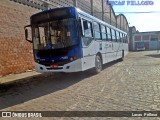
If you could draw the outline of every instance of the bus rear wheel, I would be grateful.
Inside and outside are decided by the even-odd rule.
[[[96,70],[94,70],[96,74],[100,73],[102,70],[102,60],[100,56],[98,55],[96,55],[95,60],[95,68],[94,69]]]

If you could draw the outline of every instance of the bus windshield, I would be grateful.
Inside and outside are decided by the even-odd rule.
[[[76,29],[76,20],[73,18],[69,18],[67,19],[57,20],[49,22],[47,22],[39,24],[33,25],[33,37],[34,49],[37,50],[55,49],[64,48],[78,44],[77,34]]]

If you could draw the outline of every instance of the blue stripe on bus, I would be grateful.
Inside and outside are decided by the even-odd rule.
[[[66,56],[54,57],[41,57],[41,58],[37,55],[39,54],[35,54],[35,58],[40,60],[41,61],[53,61],[51,60],[58,61],[69,60],[70,58],[75,56],[79,58],[82,58],[82,51],[80,45],[76,47],[71,50],[69,50],[67,55]]]

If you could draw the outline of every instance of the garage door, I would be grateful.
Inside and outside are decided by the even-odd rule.
[[[157,40],[151,40],[150,43],[150,50],[157,50],[158,42]]]

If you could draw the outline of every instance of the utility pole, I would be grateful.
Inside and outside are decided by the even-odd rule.
[[[121,14],[120,16],[120,30],[121,28]]]
[[[106,2],[109,7],[109,11],[110,21],[110,26],[112,22],[111,20],[112,18],[111,19],[112,15],[111,17],[112,8],[111,10],[112,6],[112,5],[109,1],[109,0],[106,1]]]
[[[93,0],[90,0],[91,4],[91,14],[93,17]]]
[[[73,0],[75,8],[76,6],[77,8],[77,0]]]
[[[124,21],[124,16],[123,18],[123,28],[122,28],[125,32]]]
[[[103,0],[102,1],[102,19],[104,22],[104,5]]]
[[[160,33],[158,31],[158,35],[157,46],[157,53],[159,53],[160,45],[160,40],[159,42],[160,38]]]
[[[111,5],[109,5],[109,11],[110,9],[109,13],[110,21],[110,25],[112,25],[112,23],[111,18],[112,20],[111,15]]]
[[[117,15],[116,18],[116,28],[118,28],[117,25]]]

